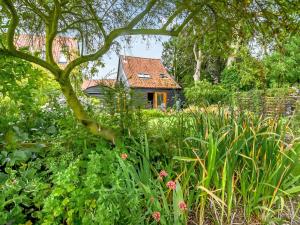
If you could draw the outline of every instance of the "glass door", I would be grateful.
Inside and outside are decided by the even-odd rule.
[[[154,103],[155,108],[158,108],[164,111],[166,109],[167,105],[166,102],[167,104],[167,93],[165,92],[155,92],[155,105]]]

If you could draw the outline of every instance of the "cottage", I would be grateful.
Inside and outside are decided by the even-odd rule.
[[[120,56],[119,59],[117,75],[116,81],[104,79],[105,80],[91,80],[83,82],[82,88],[87,95],[101,97],[103,88],[103,86],[112,86],[116,83],[121,83],[129,90],[133,90],[135,99],[136,97],[143,101],[146,108],[157,108],[164,109],[167,107],[173,107],[177,98],[180,98],[181,88],[171,75],[168,74],[160,59],[147,58],[128,56]]]
[[[175,104],[176,100],[180,96],[181,88],[171,75],[169,75],[166,69],[163,65],[160,59],[147,58],[128,56],[120,56],[119,61],[117,77],[117,81],[123,83],[126,87],[131,89],[145,100],[148,108],[162,108],[171,107]]]

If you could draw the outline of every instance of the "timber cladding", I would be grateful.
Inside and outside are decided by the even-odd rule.
[[[137,98],[145,104],[146,108],[150,108],[150,106],[147,107],[147,104],[149,104],[148,95],[152,93],[153,95],[153,103],[152,107],[157,108],[159,108],[159,104],[156,100],[159,94],[160,95],[162,96],[162,100],[167,108],[169,107],[173,107],[175,104],[177,98],[182,98],[182,91],[179,89],[167,89],[147,88],[135,88],[134,91],[135,98]]]

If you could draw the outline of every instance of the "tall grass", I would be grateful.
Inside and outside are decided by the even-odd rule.
[[[288,199],[293,199],[300,191],[300,176],[298,163],[300,159],[300,145],[289,126],[289,122],[284,122],[270,118],[261,118],[251,114],[231,114],[222,110],[215,112],[196,112],[187,114],[183,113],[151,122],[151,129],[149,133],[149,153],[158,151],[170,166],[166,165],[180,184],[183,195],[189,203],[190,214],[198,224],[205,224],[210,221],[216,224],[232,224],[232,222],[277,224],[284,221],[290,223],[291,217],[287,218],[287,212],[291,210],[287,203]],[[296,204],[292,215],[298,213]]]

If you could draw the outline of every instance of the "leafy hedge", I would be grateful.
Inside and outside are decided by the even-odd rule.
[[[230,92],[221,85],[215,85],[205,80],[203,80],[198,82],[193,86],[185,89],[185,95],[188,102],[189,103],[198,105],[205,104],[215,104],[221,102],[226,101]]]

